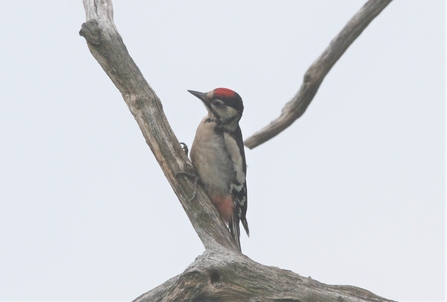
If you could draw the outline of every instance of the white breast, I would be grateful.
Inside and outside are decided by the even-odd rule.
[[[216,134],[214,130],[216,125],[215,122],[205,122],[206,118],[199,125],[191,150],[191,160],[208,193],[219,194],[224,194],[228,193],[230,184],[238,173],[235,174],[234,164],[227,150],[226,141],[229,141],[224,136]],[[230,149],[234,148],[233,145]]]

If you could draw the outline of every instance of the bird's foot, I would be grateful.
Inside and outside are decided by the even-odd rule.
[[[188,158],[188,156],[189,150],[187,145],[185,143],[181,142],[180,141],[180,146],[181,144],[182,148]]]

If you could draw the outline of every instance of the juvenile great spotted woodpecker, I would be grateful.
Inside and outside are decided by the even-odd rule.
[[[192,94],[202,100],[208,112],[199,125],[196,134],[190,153],[191,160],[208,195],[216,207],[238,247],[241,251],[239,222],[241,222],[248,236],[249,230],[246,218],[247,206],[246,163],[242,134],[238,123],[241,118],[244,109],[242,100],[238,93],[226,88],[218,88],[206,93],[188,90]]]

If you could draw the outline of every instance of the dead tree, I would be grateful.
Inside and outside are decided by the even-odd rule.
[[[112,0],[83,0],[87,20],[82,26],[79,34],[85,38],[92,54],[119,90],[141,130],[145,139],[182,205],[205,248],[205,252],[201,255],[182,273],[134,300],[139,302],[148,301],[345,301],[392,301],[378,296],[366,290],[351,286],[328,285],[283,269],[265,266],[254,261],[239,252],[217,211],[200,185],[192,178],[178,172],[195,173],[194,169],[168,123],[163,111],[161,102],[144,78],[138,67],[130,56],[117,30],[113,20]],[[349,46],[375,17],[389,4],[392,0],[369,0],[351,20],[318,59],[311,66],[304,76],[304,81],[296,96],[286,105],[281,116],[264,129],[246,141],[246,145],[252,148],[269,139],[283,130],[304,113],[317,91],[326,74]],[[197,194],[193,201],[188,201],[193,194]]]

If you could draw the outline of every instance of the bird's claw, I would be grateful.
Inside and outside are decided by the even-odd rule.
[[[181,144],[182,148],[188,158],[188,156],[189,150],[187,145],[185,143],[181,142],[180,141],[180,146]]]

